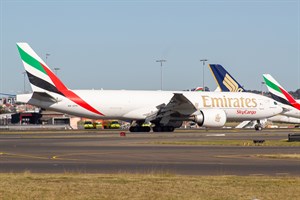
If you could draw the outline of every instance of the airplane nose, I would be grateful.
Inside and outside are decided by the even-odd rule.
[[[275,115],[279,114],[283,112],[283,108],[275,101],[270,101],[270,109],[272,110],[273,114],[274,115]]]
[[[283,112],[283,108],[279,106],[279,113]]]

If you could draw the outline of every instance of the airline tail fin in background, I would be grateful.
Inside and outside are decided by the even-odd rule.
[[[219,87],[220,89],[221,87],[221,91],[230,92],[241,92],[245,91],[245,90],[223,67],[219,64],[209,64],[209,66],[213,76],[215,79]]]
[[[268,89],[271,94],[273,99],[284,104],[292,106],[299,110],[300,110],[300,105],[277,81],[269,74],[263,74],[263,77]]]

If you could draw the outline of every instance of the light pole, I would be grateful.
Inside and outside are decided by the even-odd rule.
[[[47,63],[48,65],[47,60],[50,55],[49,53],[46,53],[46,65]]]
[[[202,59],[199,61],[203,63],[203,75],[202,73],[203,77],[203,91],[205,91],[205,87],[204,74],[204,70],[205,62],[209,60],[206,59]]]
[[[25,86],[25,81],[26,75],[26,71],[25,71],[23,72],[22,73],[24,78],[23,81],[23,91],[25,95],[25,89],[26,91]]]
[[[161,66],[161,91],[163,88],[163,78],[162,65],[163,67],[162,63],[167,61],[162,59],[160,60],[156,60],[156,62],[160,62]]]
[[[261,82],[261,95],[263,95],[263,86],[265,83],[266,82]]]
[[[61,69],[59,68],[54,68],[54,70],[57,77],[57,71]]]

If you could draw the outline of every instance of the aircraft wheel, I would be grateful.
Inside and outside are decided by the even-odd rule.
[[[162,130],[163,129],[159,126],[155,126],[154,128],[153,126],[153,132],[161,132]]]
[[[163,132],[173,132],[175,128],[172,126],[164,126],[163,128],[162,126]]]
[[[129,129],[130,132],[139,132],[139,127],[135,126],[131,126]]]
[[[262,130],[262,126],[260,124],[256,124],[255,127],[256,132],[257,131],[261,131]]]
[[[150,132],[151,130],[151,128],[149,127],[142,127],[143,132]]]
[[[169,132],[174,132],[175,128],[172,126],[169,127]]]
[[[129,128],[129,131],[132,132],[150,132],[151,130],[151,128],[149,127],[133,126]]]
[[[153,127],[153,132],[172,132],[176,129],[172,126],[157,126]]]

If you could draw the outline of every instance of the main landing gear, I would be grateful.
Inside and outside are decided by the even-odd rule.
[[[150,132],[151,130],[151,128],[147,126],[146,127],[140,126],[131,126],[129,129],[130,132]]]
[[[176,129],[172,126],[156,126],[152,128],[153,130],[153,132],[172,132]]]
[[[261,131],[262,129],[262,125],[260,121],[261,120],[257,120],[257,123],[254,128],[255,128],[256,131]]]
[[[174,127],[170,126],[156,126],[152,128],[153,132],[172,132],[176,129]],[[136,126],[131,126],[129,129],[130,132],[150,132],[151,130],[151,128],[150,127]]]
[[[134,123],[133,121],[129,129],[130,132],[149,132],[151,131],[151,127],[148,125],[145,126],[145,121],[135,121]],[[172,126],[163,126],[158,123],[154,123],[155,125],[156,126],[152,127],[153,132],[173,132],[175,129],[175,127],[171,125]],[[175,123],[176,127],[180,127],[182,125],[180,124],[176,124]]]

